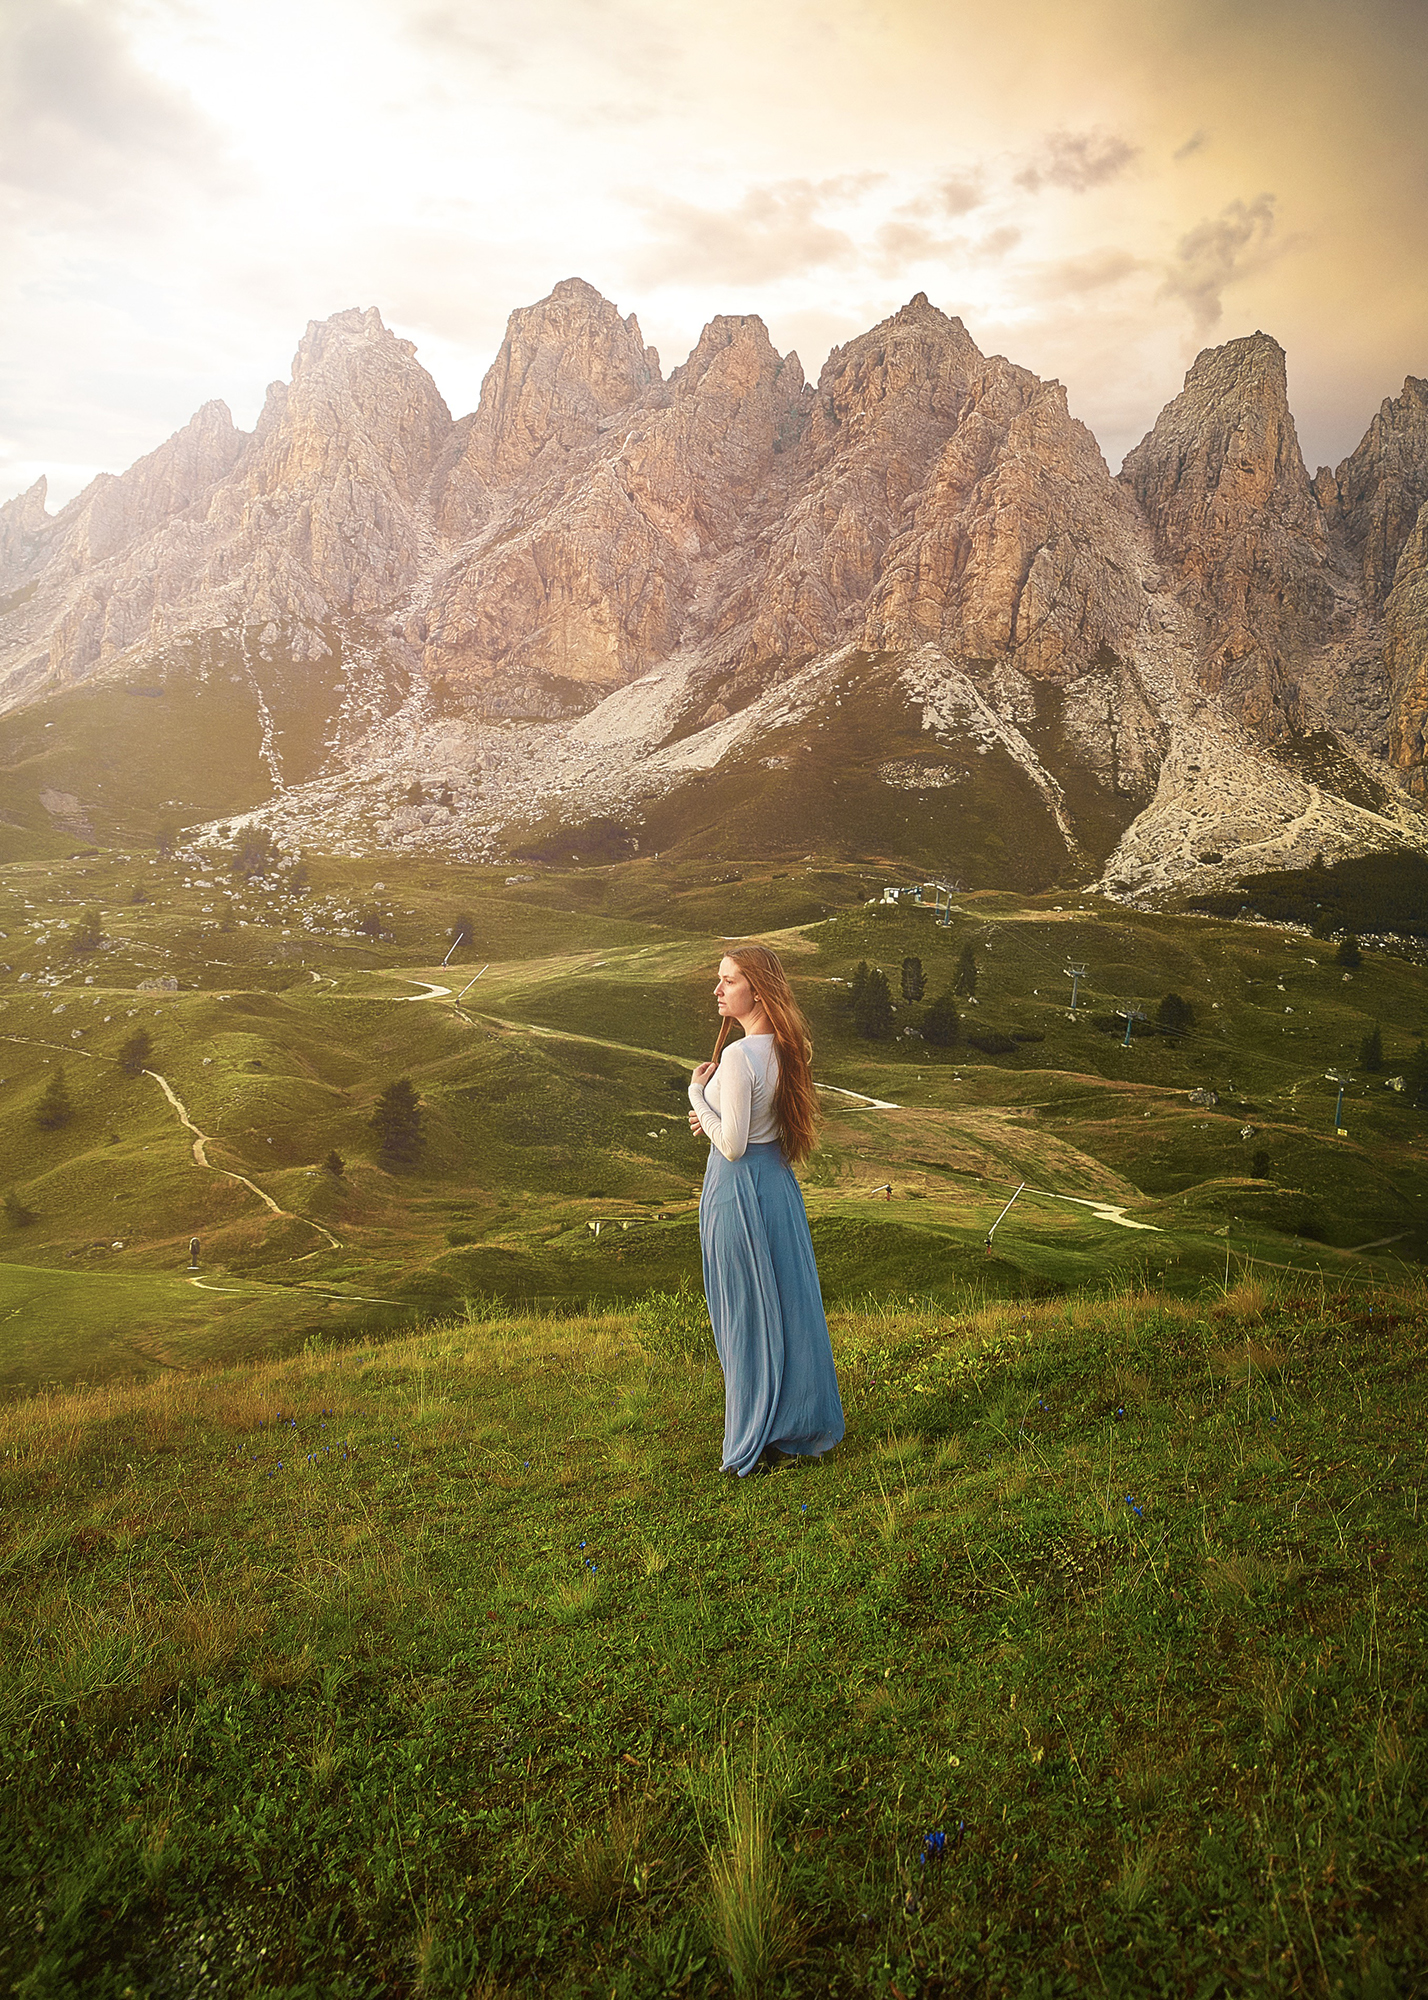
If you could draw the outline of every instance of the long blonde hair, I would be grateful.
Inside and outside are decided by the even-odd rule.
[[[816,1143],[818,1107],[811,1075],[812,1043],[808,1027],[780,960],[774,950],[759,944],[742,944],[725,952],[748,980],[774,1034],[779,1070],[773,1103],[782,1150],[789,1163],[796,1166],[808,1157]],[[717,1065],[733,1021],[727,1015],[721,1022],[712,1059]]]

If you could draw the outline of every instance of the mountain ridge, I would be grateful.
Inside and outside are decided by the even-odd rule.
[[[454,419],[415,351],[367,307],[312,323],[250,434],[216,401],[122,475],[102,475],[54,516],[41,482],[0,509],[0,710],[13,714],[114,679],[245,687],[263,773],[249,805],[286,839],[496,856],[537,828],[618,822],[632,844],[653,800],[671,830],[681,787],[724,787],[756,840],[763,796],[816,770],[829,788],[857,777],[862,816],[845,836],[874,852],[881,800],[894,818],[912,792],[938,831],[926,863],[958,874],[958,809],[972,823],[1039,815],[1034,874],[1059,845],[1066,876],[1097,876],[1117,894],[1153,896],[1237,870],[1399,845],[1428,850],[1428,385],[1410,376],[1338,469],[1307,473],[1288,401],[1283,350],[1263,332],[1207,349],[1115,477],[1058,384],[981,349],[923,294],[830,355],[812,385],[754,315],[719,315],[667,379],[638,325],[583,280],[571,278],[512,316],[473,413]],[[276,683],[322,752],[286,769],[273,718]],[[857,679],[872,722],[851,748],[833,716]],[[407,797],[414,784],[450,800],[439,812]]]

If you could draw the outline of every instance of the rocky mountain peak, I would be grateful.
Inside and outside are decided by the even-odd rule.
[[[661,378],[657,353],[645,346],[635,314],[622,318],[616,306],[585,281],[574,277],[559,283],[545,299],[510,314],[504,341],[483,382],[479,405],[472,419],[465,452],[470,465],[490,487],[504,487],[521,480],[546,457],[559,461],[592,442],[604,420],[642,398]]]
[[[849,429],[861,433],[889,422],[899,426],[955,423],[970,375],[983,363],[983,356],[959,319],[946,316],[920,293],[897,312],[860,337],[831,351],[818,380],[810,442],[816,456],[845,449]]]
[[[1333,529],[1341,536],[1362,576],[1365,597],[1373,607],[1382,606],[1392,588],[1398,561],[1428,494],[1428,380],[1408,376],[1398,398],[1385,398],[1357,449],[1332,473],[1321,467],[1314,484]]]
[[[47,478],[42,474],[29,489],[0,506],[0,589],[8,589],[22,574],[51,520],[46,508]]]
[[[1288,661],[1311,644],[1315,631],[1333,616],[1333,593],[1324,571],[1328,550],[1326,527],[1303,462],[1288,400],[1284,350],[1268,334],[1258,333],[1201,353],[1185,377],[1183,391],[1163,410],[1152,431],[1124,460],[1120,478],[1148,516],[1158,555],[1170,570],[1183,601],[1201,617],[1207,642],[1205,686],[1223,693],[1246,721],[1265,734],[1276,735],[1298,722],[1297,691],[1284,672]]]
[[[676,398],[694,395],[707,387],[723,393],[745,394],[759,382],[778,378],[786,368],[793,371],[785,388],[803,388],[803,371],[796,355],[780,357],[758,315],[718,315],[705,326],[695,347],[686,360],[669,378],[669,391]]]
[[[451,415],[432,378],[416,359],[414,344],[389,332],[375,308],[353,309],[310,323],[294,357],[290,384],[271,386],[256,436],[260,447],[249,468],[249,489],[253,494],[327,490],[338,465],[410,505],[423,493],[452,429]]]

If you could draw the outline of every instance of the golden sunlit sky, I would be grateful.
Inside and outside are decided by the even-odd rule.
[[[990,351],[1062,380],[1114,470],[1205,346],[1263,327],[1287,348],[1292,399],[1309,468],[1351,450],[1380,400],[1428,364],[1428,0],[823,0],[519,0],[0,0],[0,498],[48,473],[52,505],[157,444],[213,395],[247,428],[310,318],[369,304],[414,342],[456,415],[472,407],[510,310],[578,274],[637,317],[669,372],[715,312],[756,312],[814,378],[828,351],[923,290]]]

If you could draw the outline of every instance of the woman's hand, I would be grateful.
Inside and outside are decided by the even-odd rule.
[[[696,1137],[704,1137],[702,1127],[698,1115],[691,1109],[688,1114],[688,1120],[691,1133]]]
[[[698,1065],[693,1073],[692,1082],[702,1089],[716,1073],[717,1065],[709,1060]]]

